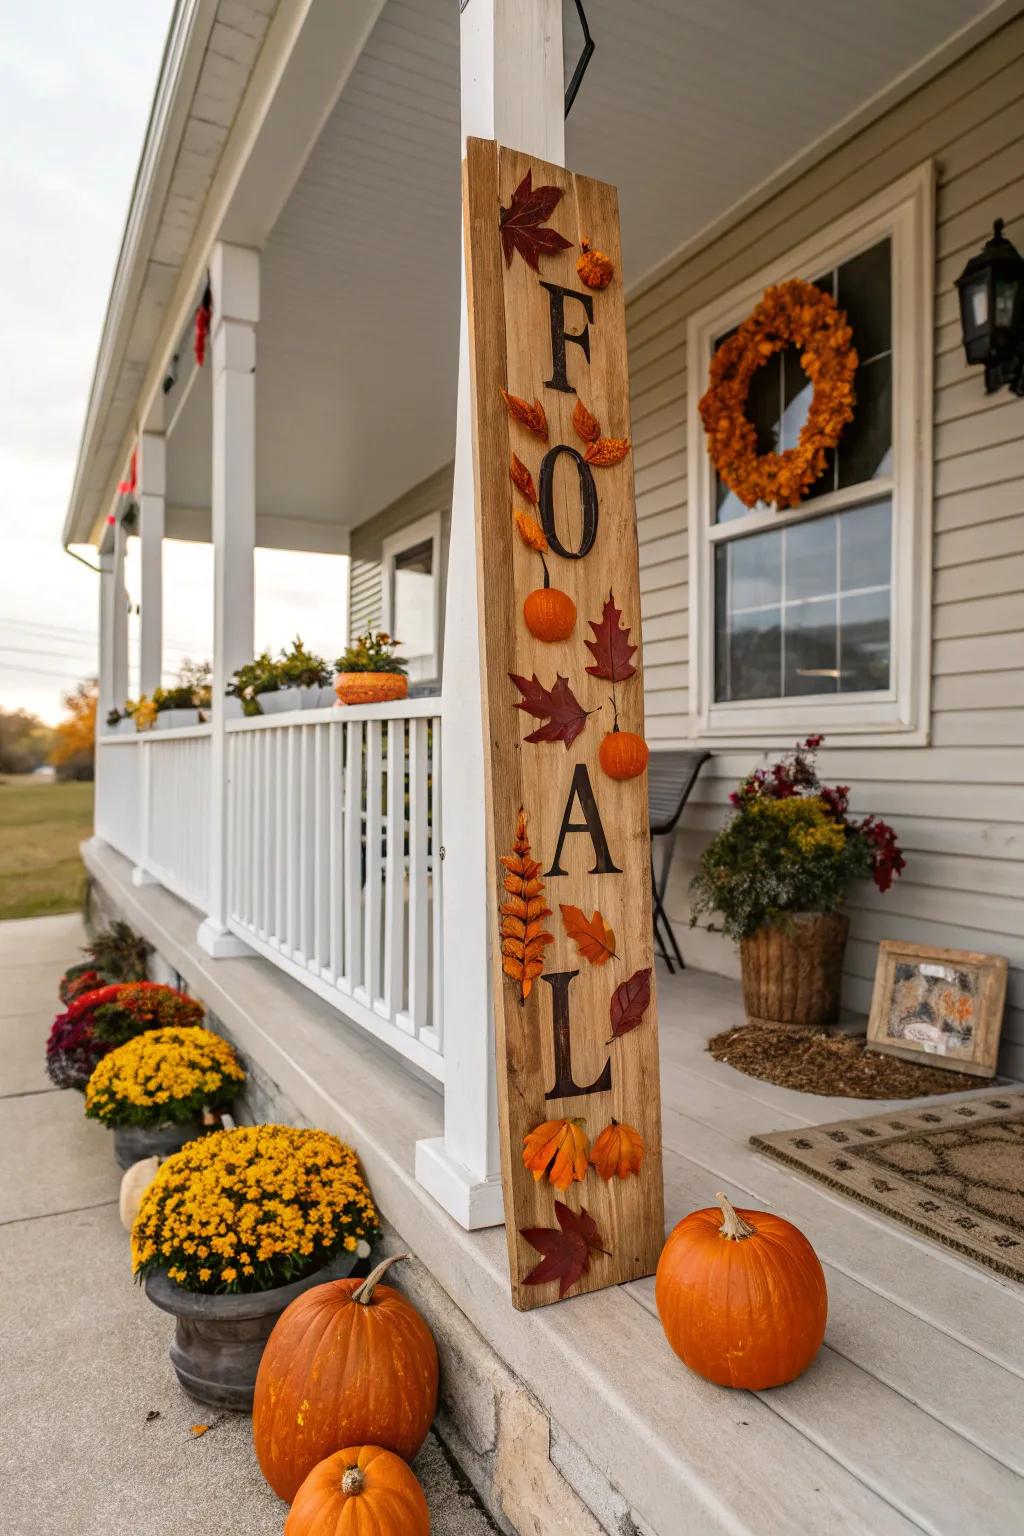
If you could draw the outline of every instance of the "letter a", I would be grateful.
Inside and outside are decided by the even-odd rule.
[[[565,837],[571,833],[588,832],[592,840],[596,861],[590,874],[610,874],[622,872],[612,859],[594,795],[587,766],[581,763],[575,767],[570,791],[564,812],[553,861],[546,873],[546,878],[564,876],[567,872],[560,864]],[[574,803],[578,798],[584,819],[581,823],[570,821]]]

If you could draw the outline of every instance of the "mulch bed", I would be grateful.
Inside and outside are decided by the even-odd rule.
[[[895,1056],[866,1050],[864,1039],[826,1035],[811,1029],[765,1024],[745,1025],[712,1037],[707,1048],[714,1057],[753,1077],[803,1092],[862,1099],[900,1099],[952,1093],[991,1086],[996,1080],[908,1062]]]

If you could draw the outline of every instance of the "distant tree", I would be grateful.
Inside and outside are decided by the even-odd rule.
[[[10,711],[0,709],[0,773],[13,774],[30,773],[48,760],[53,739],[53,731],[34,715],[24,710]]]
[[[64,695],[63,702],[67,714],[54,729],[54,738],[50,759],[61,779],[91,780],[94,776],[96,717],[98,697],[98,683],[93,679],[78,684],[74,690]]]

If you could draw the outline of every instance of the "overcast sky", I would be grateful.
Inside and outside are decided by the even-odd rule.
[[[62,692],[97,670],[98,578],[61,549],[61,536],[103,318],[174,0],[0,0],[0,340],[0,516],[4,537],[0,576],[0,708],[27,708],[51,722],[60,716]],[[343,644],[344,563],[339,557],[290,555],[256,559],[257,643],[280,647],[300,625],[307,644],[333,660]],[[165,673],[172,674],[183,655],[210,657],[212,629],[212,555],[209,545],[165,546]],[[133,594],[135,560],[128,559],[129,597]]]

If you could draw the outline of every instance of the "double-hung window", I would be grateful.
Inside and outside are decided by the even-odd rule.
[[[436,682],[440,675],[441,514],[432,513],[384,540],[382,550],[382,613],[384,629],[397,640],[399,651],[406,662],[409,679],[414,685]]]
[[[930,579],[930,464],[932,173],[926,166],[692,317],[688,327],[690,502],[691,727],[694,735],[728,741],[816,730],[873,741],[898,732],[901,742],[926,740]],[[746,507],[713,470],[697,411],[712,356],[770,285],[794,276],[809,280],[830,294],[849,319],[858,356],[855,413],[818,480],[797,508]],[[772,355],[754,376],[746,406],[762,454],[795,447],[810,405],[813,388],[794,348]]]

